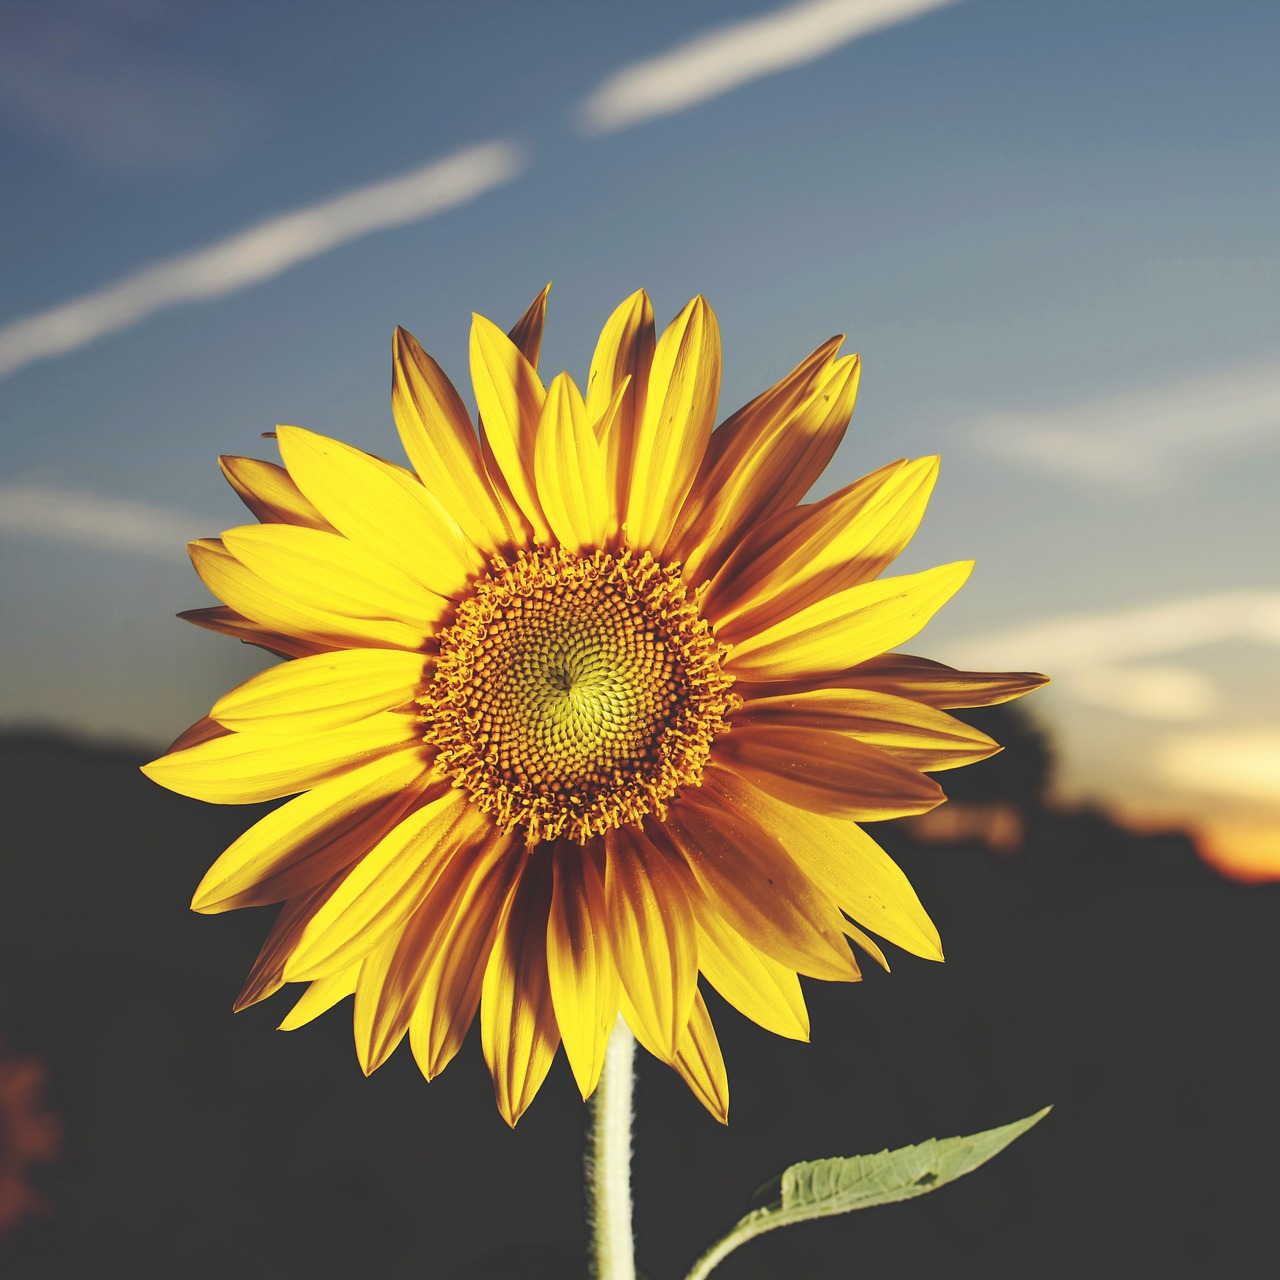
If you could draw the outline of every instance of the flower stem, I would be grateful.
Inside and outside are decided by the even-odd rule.
[[[612,1032],[599,1085],[592,1100],[592,1117],[586,1165],[589,1222],[591,1227],[593,1275],[599,1280],[636,1280],[630,1178],[635,1039],[620,1017]]]

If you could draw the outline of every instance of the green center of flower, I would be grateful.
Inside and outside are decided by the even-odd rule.
[[[496,565],[458,606],[455,623],[441,633],[433,681],[421,699],[426,721],[425,739],[437,748],[437,764],[506,830],[522,824],[533,842],[564,835],[579,842],[652,813],[665,817],[665,803],[681,785],[698,785],[714,737],[727,729],[732,680],[720,667],[724,651],[699,615],[675,566],[661,566],[647,554],[601,552],[580,556],[558,549],[537,549]]]

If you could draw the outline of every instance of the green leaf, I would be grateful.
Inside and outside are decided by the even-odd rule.
[[[941,1187],[984,1164],[1048,1114],[1049,1106],[1025,1119],[973,1135],[926,1142],[868,1156],[823,1159],[791,1165],[773,1184],[766,1184],[776,1197],[769,1203],[746,1215],[698,1261],[685,1280],[703,1280],[722,1259],[742,1244],[767,1231],[796,1223],[916,1197]]]

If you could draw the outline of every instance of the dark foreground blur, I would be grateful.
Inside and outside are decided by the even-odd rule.
[[[772,1234],[734,1254],[715,1274],[727,1280],[879,1274],[900,1277],[1248,1277],[1273,1275],[1280,1095],[1275,1086],[1280,952],[1280,886],[1237,888],[1202,867],[1183,836],[1133,837],[1094,813],[1048,814],[1039,805],[1048,759],[1038,737],[1015,719],[995,730],[1011,749],[990,763],[941,779],[958,800],[951,827],[881,830],[939,923],[949,959],[943,967],[895,953],[893,975],[870,971],[861,986],[808,983],[814,1043],[782,1042],[710,998],[731,1075],[731,1126],[717,1126],[664,1066],[641,1063],[636,1175],[640,1267],[654,1280],[677,1280],[709,1240],[744,1210],[755,1188],[794,1160],[862,1152],[991,1127],[1056,1103],[1045,1123],[976,1175],[922,1200]],[[233,1018],[229,1008],[271,917],[267,911],[198,918],[186,906],[205,867],[259,810],[209,807],[162,792],[137,773],[139,755],[30,734],[0,739],[8,835],[0,900],[0,1113],[0,1169],[0,1200],[24,1184],[33,1201],[0,1236],[0,1275],[16,1280],[124,1275],[192,1280],[297,1276],[496,1280],[583,1275],[579,1162],[585,1113],[562,1057],[515,1133],[497,1116],[475,1033],[442,1078],[427,1086],[403,1047],[370,1081],[361,1076],[350,1040],[349,1002],[298,1033],[272,1031],[289,1006],[288,992]],[[43,1125],[42,1155],[21,1151]]]

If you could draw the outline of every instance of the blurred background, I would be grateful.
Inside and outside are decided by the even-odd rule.
[[[929,819],[884,831],[941,924],[950,962],[939,970],[905,958],[858,989],[814,990],[814,1046],[778,1045],[728,1013],[720,1018],[736,1101],[728,1132],[705,1120],[659,1067],[642,1077],[641,1266],[671,1276],[787,1162],[997,1125],[1056,1099],[1055,1115],[988,1170],[930,1200],[762,1241],[724,1264],[724,1276],[837,1275],[877,1260],[910,1277],[944,1265],[977,1275],[1262,1274],[1277,1110],[1269,1068],[1280,949],[1280,613],[1275,496],[1280,476],[1280,101],[1275,82],[1280,6],[1260,0],[959,0],[403,2],[389,0],[0,0],[0,574],[0,728],[10,828],[0,918],[0,1264],[17,1276],[338,1274],[472,1276],[574,1274],[581,1114],[564,1065],[514,1136],[493,1113],[476,1043],[428,1090],[403,1053],[369,1083],[360,1079],[341,1013],[290,1037],[268,1033],[283,1011],[227,1012],[266,921],[185,916],[190,887],[251,814],[208,809],[148,787],[134,769],[264,661],[263,654],[172,620],[176,610],[208,604],[183,545],[245,519],[215,467],[218,453],[273,455],[260,433],[288,421],[393,454],[388,371],[392,327],[410,328],[468,395],[466,334],[473,309],[508,327],[548,280],[554,281],[541,367],[582,377],[602,321],[625,294],[647,287],[663,324],[697,291],[717,310],[726,350],[721,418],[837,331],[865,362],[854,424],[815,498],[896,457],[942,454],[939,491],[901,570],[972,556],[973,579],[911,649],[960,666],[1048,671],[1054,685],[988,723],[1008,752],[944,783],[957,799]]]

